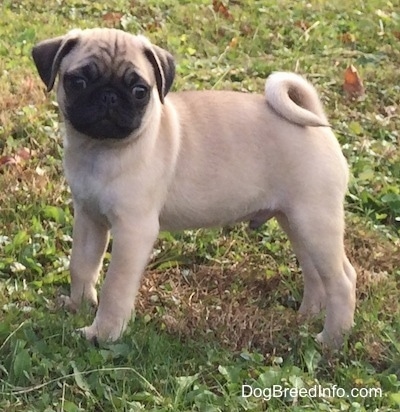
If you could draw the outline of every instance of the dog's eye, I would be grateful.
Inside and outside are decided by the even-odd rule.
[[[82,77],[78,76],[69,76],[67,79],[69,86],[76,90],[82,90],[86,89],[87,85],[87,81]]]
[[[133,87],[132,92],[135,99],[140,100],[144,99],[147,95],[148,94],[148,90],[145,86],[139,85]]]

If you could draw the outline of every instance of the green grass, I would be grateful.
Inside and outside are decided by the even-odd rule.
[[[400,119],[400,2],[377,0],[347,2],[309,1],[224,1],[225,13],[216,11],[211,1],[112,0],[108,1],[4,0],[0,8],[0,248],[0,411],[261,411],[265,410],[394,411],[400,408],[400,240]],[[56,306],[57,295],[69,291],[68,265],[73,217],[69,191],[62,174],[61,126],[53,94],[46,95],[29,54],[34,42],[62,34],[74,27],[115,26],[136,33],[143,33],[175,55],[178,64],[174,90],[210,88],[262,92],[266,76],[274,70],[295,70],[306,75],[316,85],[351,168],[352,176],[346,203],[346,250],[358,272],[356,325],[341,351],[334,353],[322,349],[313,339],[322,326],[322,318],[301,325],[295,316],[302,294],[301,275],[289,243],[274,221],[254,233],[241,225],[225,229],[161,234],[138,298],[136,318],[120,342],[94,347],[75,334],[74,329],[90,323],[94,315],[89,308],[74,316]],[[286,388],[336,385],[350,393],[351,388],[382,388],[382,396],[280,397],[269,400],[240,396],[243,383],[266,389],[278,384]],[[342,92],[344,70],[353,63],[365,83],[365,98],[352,102]]]

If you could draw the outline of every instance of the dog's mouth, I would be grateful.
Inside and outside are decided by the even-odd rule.
[[[121,140],[130,136],[136,128],[140,126],[140,118],[136,116],[131,116],[127,113],[121,113],[117,110],[109,110],[105,111],[93,110],[89,108],[78,110],[74,107],[66,108],[65,117],[77,131],[91,138],[100,140],[109,139]]]
[[[82,133],[91,138],[100,140],[107,139],[113,139],[118,140],[127,138],[133,132],[135,128],[131,126],[119,124],[112,119],[108,118],[105,118],[91,122],[79,125],[72,122],[72,124],[77,131]]]
[[[111,117],[105,117],[92,126],[91,129],[92,129],[91,136],[92,137],[100,139],[122,139],[127,137],[131,134],[134,129],[130,125],[126,125],[120,124]]]

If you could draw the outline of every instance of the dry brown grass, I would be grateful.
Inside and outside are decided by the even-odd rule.
[[[19,127],[20,123],[20,117],[19,113],[24,106],[32,105],[39,109],[48,103],[41,80],[29,70],[19,68],[11,71],[3,71],[4,80],[0,82],[0,125],[2,134],[6,139],[10,136],[18,136],[21,131]],[[4,140],[0,144],[4,149]],[[37,119],[32,119],[34,123]]]
[[[183,339],[210,334],[230,350],[239,351],[244,348],[257,350],[265,354],[273,354],[277,348],[282,352],[290,349],[296,339],[299,322],[295,308],[300,303],[291,301],[291,295],[285,284],[290,281],[298,291],[302,289],[302,279],[293,262],[291,279],[283,281],[278,272],[270,278],[262,274],[263,266],[258,266],[258,273],[248,269],[252,264],[250,255],[246,261],[228,266],[194,266],[189,269],[174,268],[161,271],[149,271],[144,278],[137,305],[139,313],[159,323],[172,334],[177,334]],[[358,273],[358,308],[372,299],[376,288],[388,289],[385,302],[381,302],[383,312],[389,310],[395,312],[400,309],[398,301],[398,291],[392,289],[396,282],[391,275],[400,265],[399,245],[392,243],[380,235],[368,230],[360,223],[347,229],[346,244],[349,256]],[[386,343],[381,341],[371,326],[367,324],[356,329],[353,339],[362,339],[366,340],[371,361],[377,361],[385,356]],[[311,333],[317,332],[322,325],[321,320],[310,322]]]

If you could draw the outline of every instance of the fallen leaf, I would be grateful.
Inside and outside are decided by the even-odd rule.
[[[4,156],[0,157],[0,166],[15,164],[17,164],[17,161],[15,157],[13,156]]]
[[[119,12],[108,12],[102,16],[103,21],[111,25],[111,26],[115,26],[119,25],[123,16],[123,14]]]
[[[31,76],[29,76],[25,78],[24,82],[25,88],[27,93],[31,93],[34,88],[35,84],[35,82]]]
[[[152,32],[156,31],[162,27],[161,21],[155,19],[151,22],[147,24],[146,25],[146,31],[148,32]]]
[[[238,43],[238,39],[237,37],[233,37],[230,42],[229,45],[230,48],[234,48],[236,47]]]
[[[395,116],[398,108],[396,105],[391,105],[384,107],[384,111],[387,117],[391,117]]]
[[[31,157],[32,153],[30,149],[24,147],[17,150],[16,155],[24,160],[29,160]]]
[[[346,32],[341,34],[340,39],[344,44],[350,44],[355,43],[356,39],[354,35],[352,33]]]
[[[0,158],[0,166],[13,165],[18,165],[28,160],[32,157],[32,151],[27,148],[23,147],[19,149],[14,154],[10,155],[5,155],[1,157]]]
[[[252,27],[248,24],[245,23],[241,25],[240,28],[241,33],[247,36],[251,35],[253,32],[253,31]]]
[[[343,89],[349,98],[355,99],[364,95],[365,91],[362,80],[359,75],[357,69],[351,64],[345,71],[344,76],[344,80]]]
[[[216,13],[220,14],[225,18],[229,20],[233,19],[233,17],[229,10],[227,6],[222,3],[224,2],[217,0],[213,0],[213,9]]]
[[[300,28],[304,31],[308,30],[310,26],[311,25],[307,22],[303,20],[299,20],[294,23],[295,26]]]

